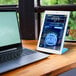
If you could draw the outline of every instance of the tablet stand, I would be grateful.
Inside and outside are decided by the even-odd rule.
[[[68,51],[68,48],[63,48],[62,53],[62,54]]]

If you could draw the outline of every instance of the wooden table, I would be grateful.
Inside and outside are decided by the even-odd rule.
[[[14,70],[3,74],[1,75],[0,76],[43,76],[41,75],[46,76],[57,76],[59,74],[64,72],[73,68],[76,68],[76,43],[70,43],[72,42],[68,43],[66,41],[65,46],[65,47],[69,48],[69,51],[62,55],[50,54],[51,55],[47,58],[43,60],[30,64],[26,66],[24,66],[20,68]],[[22,43],[23,43],[23,47],[27,47],[27,48],[35,50],[36,48],[37,41],[35,40],[23,40]]]

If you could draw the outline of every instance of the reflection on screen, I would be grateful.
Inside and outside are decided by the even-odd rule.
[[[20,39],[19,34],[18,25],[16,16],[16,12],[0,12],[0,47],[3,46],[9,45],[13,44],[20,43]]]
[[[49,49],[60,50],[62,39],[64,31],[66,19],[66,15],[53,15],[47,14],[45,18],[44,24],[42,32],[41,39],[39,47],[48,48]]]

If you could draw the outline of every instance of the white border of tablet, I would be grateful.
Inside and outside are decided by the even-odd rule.
[[[66,33],[68,23],[70,12],[71,11],[45,11],[44,16],[43,23],[42,24],[40,33],[38,42],[37,46],[37,50],[45,52],[50,53],[62,54],[63,47],[64,45],[64,41]],[[66,15],[67,16],[66,20],[65,27],[62,39],[62,43],[61,44],[59,52],[58,50],[49,49],[41,47],[39,47],[40,42],[41,38],[41,35],[43,30],[45,18],[46,14],[51,14],[55,15],[53,14],[58,15]]]

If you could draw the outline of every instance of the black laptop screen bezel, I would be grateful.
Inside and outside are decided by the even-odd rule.
[[[18,48],[16,49],[21,48],[22,48],[21,37],[20,35],[20,42],[18,43],[13,44],[0,47],[0,52],[6,50],[13,48]],[[12,10],[8,9],[8,10],[5,8],[0,8],[0,12],[16,12],[17,22],[18,23],[19,27],[18,25],[19,30],[19,35],[20,33],[20,27],[19,26],[20,26],[18,21],[17,10],[13,9]]]
[[[12,48],[18,48],[16,49],[21,48],[22,48],[22,47],[21,43],[17,43],[17,44],[8,45],[6,46],[0,47],[0,51],[4,51]]]

